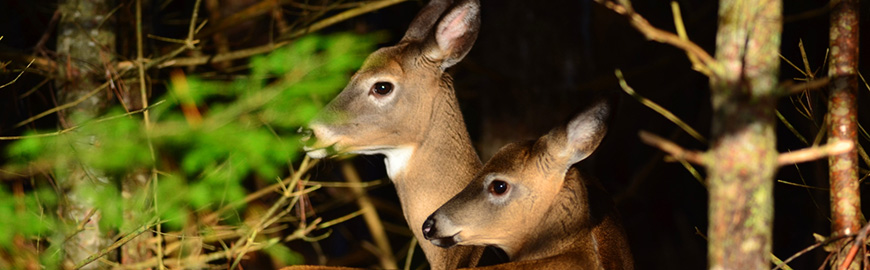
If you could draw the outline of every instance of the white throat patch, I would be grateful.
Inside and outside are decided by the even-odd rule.
[[[414,147],[403,147],[378,152],[385,155],[385,160],[386,169],[388,176],[391,180],[395,180],[395,176],[396,176],[402,172],[408,163],[414,151]]]
[[[388,176],[391,180],[395,180],[395,177],[404,170],[414,152],[415,148],[410,146],[401,147],[388,149],[368,150],[353,151],[353,153],[367,155],[382,154],[386,156],[384,160]]]

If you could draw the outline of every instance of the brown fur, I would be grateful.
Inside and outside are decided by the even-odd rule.
[[[633,269],[633,262],[627,240],[612,202],[595,178],[584,174],[574,165],[589,156],[599,144],[606,132],[605,122],[609,111],[606,103],[601,102],[579,115],[564,127],[557,128],[537,140],[510,144],[499,150],[467,187],[430,216],[423,230],[430,241],[443,246],[460,245],[493,245],[503,249],[513,262],[484,269],[520,269],[524,268],[557,269]],[[488,188],[495,181],[507,182],[511,188],[501,195]]]
[[[461,190],[481,167],[482,163],[473,148],[448,74],[443,70],[464,58],[476,39],[479,23],[479,3],[475,0],[445,1],[433,0],[419,13],[398,45],[381,49],[371,54],[343,91],[310,124],[317,141],[309,146],[312,152],[334,149],[339,153],[382,154],[387,156],[388,173],[396,188],[406,220],[417,238],[433,269],[451,269],[476,265],[483,251],[483,247],[467,247],[449,250],[438,248],[424,240],[419,230],[426,216]],[[369,90],[378,82],[389,82],[395,87],[388,95],[376,95]],[[308,269],[321,269],[310,265]]]

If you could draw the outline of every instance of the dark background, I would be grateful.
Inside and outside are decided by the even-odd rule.
[[[666,161],[663,154],[639,141],[638,131],[645,130],[670,139],[687,148],[705,150],[706,145],[691,138],[672,123],[619,90],[613,69],[622,69],[628,82],[638,93],[668,109],[707,137],[711,120],[708,79],[692,69],[685,53],[671,46],[646,40],[620,16],[590,0],[523,1],[519,0],[482,0],[482,24],[478,40],[470,54],[451,71],[469,130],[484,161],[502,145],[515,140],[537,137],[579,110],[593,99],[602,96],[619,96],[618,111],[608,135],[596,154],[583,164],[597,176],[614,197],[621,212],[638,269],[703,269],[706,261],[706,240],[695,232],[707,233],[707,198],[705,189],[680,163]],[[830,230],[828,192],[778,183],[775,187],[774,254],[782,260],[815,242],[813,233],[828,235]],[[826,10],[827,0],[785,0],[781,55],[803,68],[798,43],[802,41],[811,67],[822,77],[828,69],[823,64],[828,43],[829,15]],[[29,52],[45,33],[56,3],[51,1],[6,0],[0,3],[0,35],[6,36],[0,43],[0,51]],[[11,125],[55,105],[50,84],[27,98],[18,97],[42,80],[39,76],[24,75],[16,87],[0,89],[0,136],[21,134]],[[366,266],[376,261],[358,242],[369,238],[362,219],[349,220],[319,245],[331,264]],[[324,30],[365,32],[387,30],[393,39],[383,45],[395,44],[423,3],[413,0],[344,22]],[[804,137],[813,140],[826,110],[826,90],[780,98],[778,109]],[[713,55],[716,35],[718,1],[703,0],[679,0],[689,38]],[[388,229],[395,251],[407,245],[408,235],[394,192],[388,184],[370,190]],[[156,35],[181,37],[186,31],[186,26],[171,23],[187,17],[194,1],[174,1],[164,8],[153,2],[149,28]],[[782,168],[775,178],[822,188],[828,187],[825,160]],[[674,32],[669,0],[634,1],[633,8],[658,28]],[[354,205],[334,203],[349,193],[345,190],[327,189],[324,194],[311,196],[312,203],[326,219],[346,214]],[[234,47],[243,48],[269,41],[263,30],[269,23],[257,20],[234,28],[229,34],[239,37]],[[380,157],[367,157],[354,160],[366,180],[385,178]],[[827,254],[819,248],[789,263],[796,270],[819,267]],[[807,147],[779,122],[777,131],[780,152]],[[862,86],[859,92],[859,122],[868,123],[868,89]],[[326,162],[315,174],[324,180],[339,177],[336,162]],[[805,77],[783,61],[780,76],[782,80]],[[304,253],[311,263],[317,263],[309,243],[294,243],[294,248]],[[57,118],[48,117],[36,123],[37,127],[52,128]],[[228,11],[256,1],[235,1],[225,7]],[[132,46],[119,43],[120,54],[131,56]],[[812,109],[811,118],[798,113],[802,103]],[[862,24],[867,25],[868,3],[862,4]],[[150,40],[154,53],[161,53],[163,45]],[[0,79],[11,80],[18,72],[4,72]],[[868,30],[862,30],[862,44],[868,44]],[[128,7],[120,9],[121,16],[130,16]],[[133,29],[119,22],[118,29]],[[862,163],[861,175],[867,174],[866,165]],[[202,66],[199,71],[209,71],[212,67]],[[52,50],[53,36],[46,44]],[[158,91],[160,80],[153,82]],[[867,52],[860,57],[866,62]]]

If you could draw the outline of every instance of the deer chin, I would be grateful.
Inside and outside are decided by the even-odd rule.
[[[378,146],[356,147],[343,147],[336,143],[325,146],[304,146],[303,149],[310,158],[317,159],[338,157],[355,154],[364,155],[374,155],[381,154],[385,156],[385,163],[388,175],[390,179],[395,179],[396,176],[403,172],[410,159],[414,152],[415,147],[409,146],[401,146],[397,147],[391,146]]]
[[[304,146],[303,149],[310,158],[315,159],[321,159],[338,155],[340,153],[335,147],[335,143],[327,146],[322,147],[310,146]]]
[[[461,240],[458,233],[451,236],[445,237],[428,238],[430,239],[429,240],[432,244],[442,248],[448,248],[452,247],[461,243]]]

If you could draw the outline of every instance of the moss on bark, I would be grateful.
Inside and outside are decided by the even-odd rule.
[[[719,73],[711,79],[711,96],[713,108],[712,130],[713,136],[712,147],[706,156],[710,197],[709,212],[709,244],[708,263],[710,269],[767,269],[771,243],[773,208],[773,179],[777,166],[776,138],[774,133],[776,89],[779,66],[778,58],[782,20],[781,2],[777,0],[752,1],[740,0],[722,0],[720,4],[716,59],[722,65]]]

